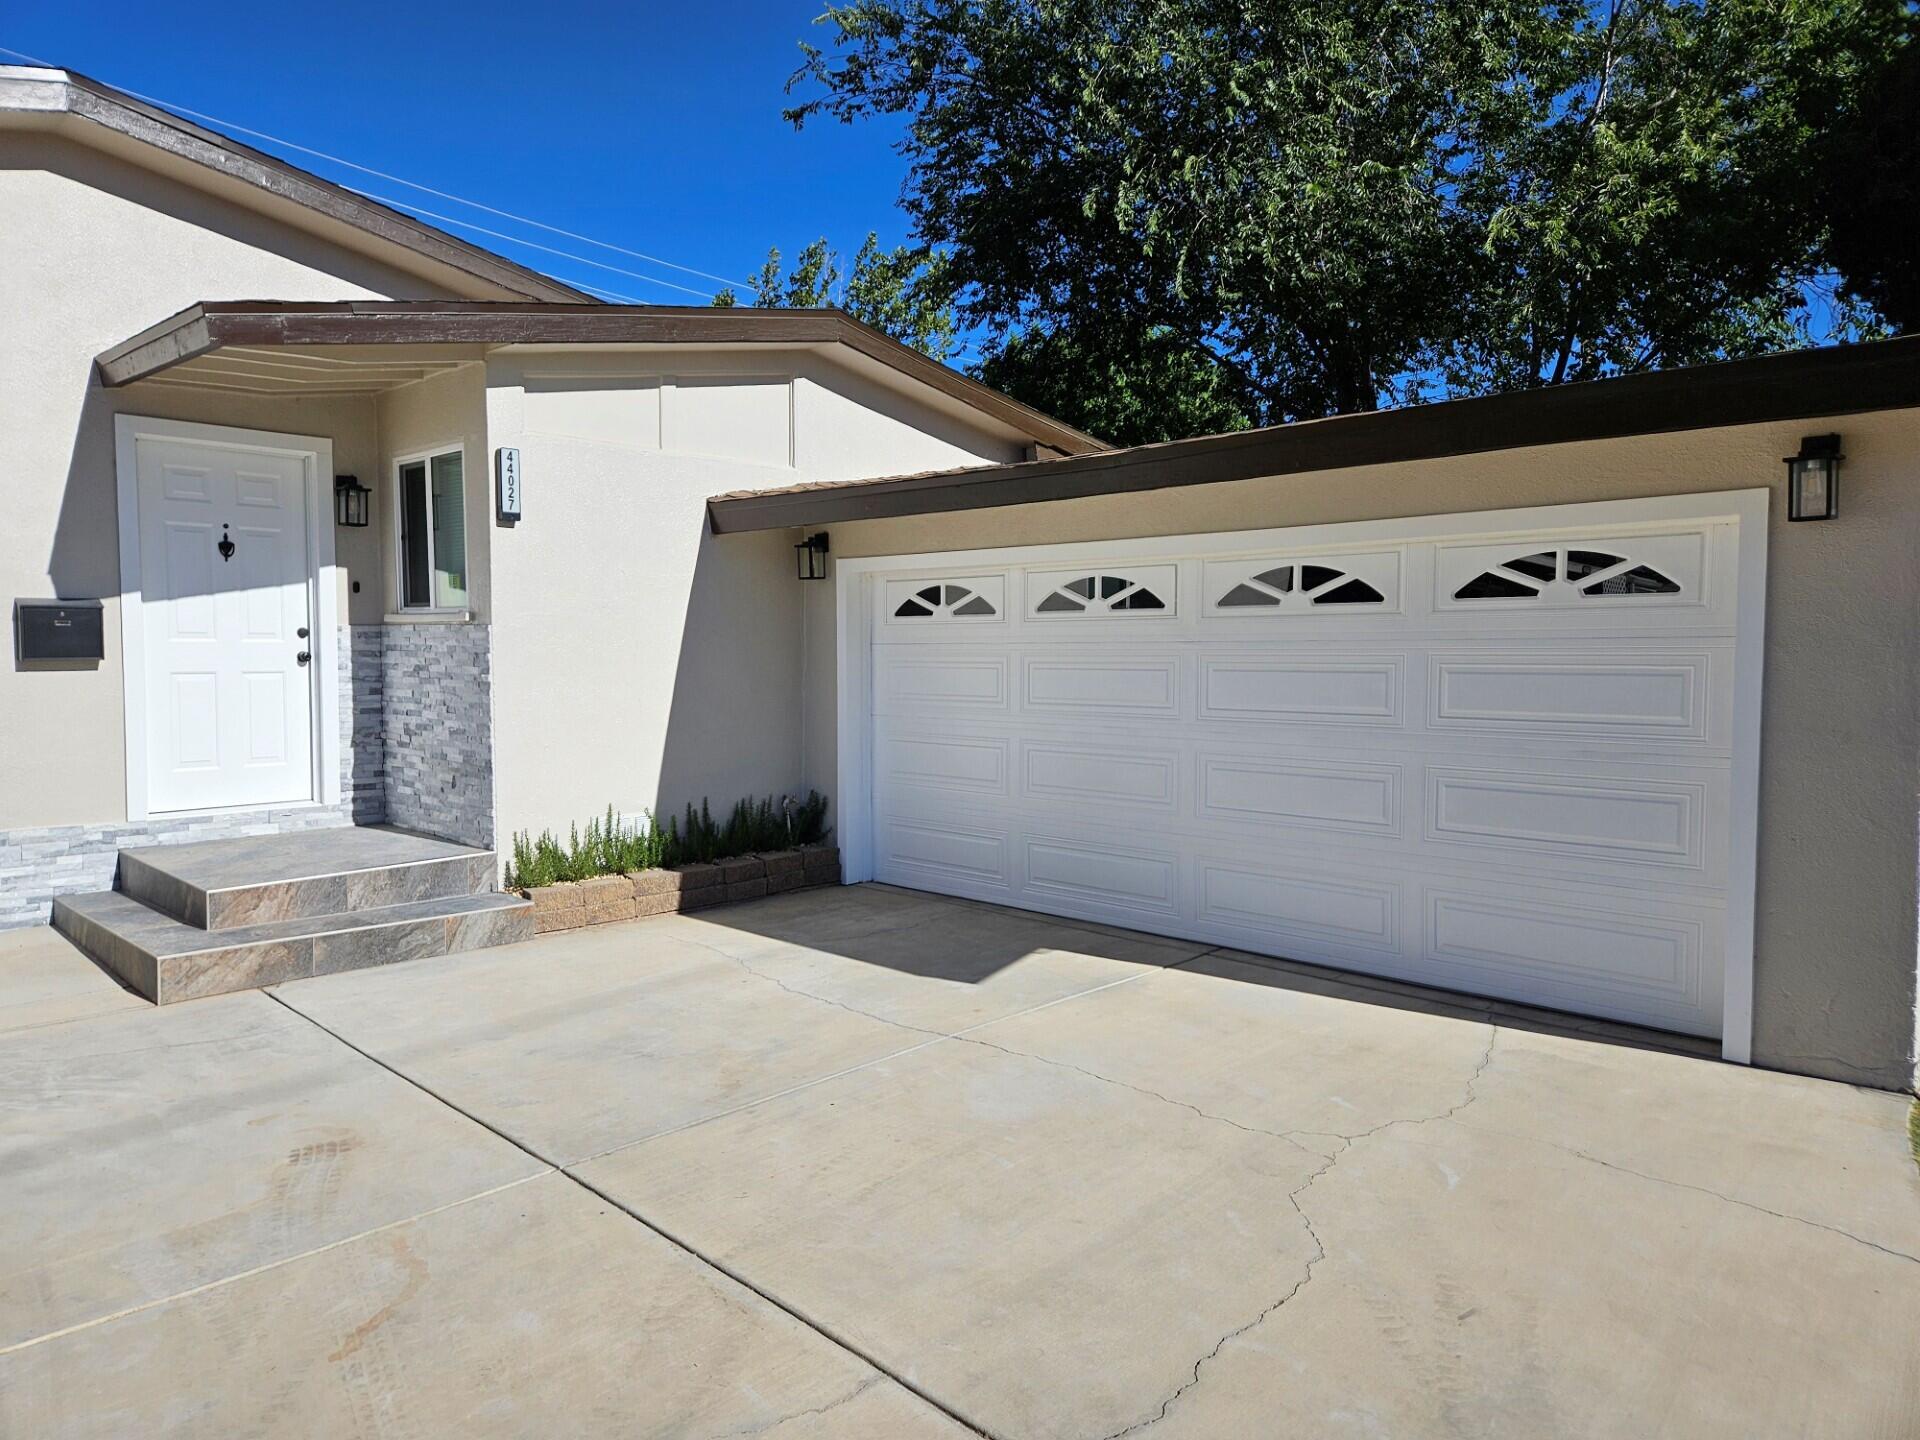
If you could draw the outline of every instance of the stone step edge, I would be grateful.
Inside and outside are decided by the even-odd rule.
[[[186,925],[216,933],[241,927],[232,923],[210,925],[212,900],[263,889],[320,884],[344,878],[434,867],[472,866],[497,878],[498,860],[496,852],[477,849],[465,854],[434,856],[379,865],[353,867],[316,874],[236,885],[205,887],[179,882],[186,893],[189,913],[183,915],[164,893],[166,881],[178,881],[178,877],[151,859],[123,852],[119,855],[111,888]],[[466,890],[443,896],[422,896],[415,899],[445,899],[461,895],[476,896],[493,892],[495,882],[489,879],[484,889]],[[315,917],[291,916],[287,920]]]
[[[822,846],[732,858],[708,864],[639,871],[511,891],[532,901],[536,933],[548,933],[663,914],[686,912],[790,891],[842,883],[838,847]]]
[[[158,951],[132,941],[126,942],[161,961],[180,960],[266,945],[290,944],[462,915],[525,908],[527,898],[519,891],[491,890],[468,894],[421,897],[384,906],[286,919],[224,930],[203,930],[124,892],[116,892],[186,929],[206,937],[206,942],[189,949]],[[84,894],[57,898],[55,904],[69,924],[82,923],[108,928],[105,923],[77,909],[75,903],[90,898]]]
[[[163,953],[119,935],[110,925],[71,903],[87,896],[59,897],[50,922],[55,930],[145,998],[159,1005],[311,977],[316,946],[345,936],[373,938],[380,932],[490,916],[532,915],[529,903],[517,892],[493,891],[483,895],[440,897],[314,920],[357,919],[358,923],[320,928],[286,935],[236,934],[228,943],[194,950]],[[234,977],[230,983],[194,987],[184,994],[163,993],[167,971],[210,959],[252,956],[272,963],[271,973]],[[530,932],[416,954],[399,954],[373,965],[499,946],[530,938]],[[409,909],[421,912],[409,915],[393,913]],[[355,964],[341,969],[370,968]],[[297,963],[304,952],[306,965]]]

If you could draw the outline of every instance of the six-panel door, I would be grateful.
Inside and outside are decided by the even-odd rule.
[[[311,664],[299,657],[312,654],[306,481],[301,457],[185,440],[142,437],[136,442],[145,669],[148,808],[154,812],[273,804],[313,799]]]

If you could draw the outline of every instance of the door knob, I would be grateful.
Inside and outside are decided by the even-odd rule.
[[[296,654],[297,663],[305,667],[310,661],[311,657],[310,652],[303,650]]]
[[[298,629],[296,633],[299,639],[304,640],[308,638],[310,633],[308,628],[303,626]]]

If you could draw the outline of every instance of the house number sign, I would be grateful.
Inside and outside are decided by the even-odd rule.
[[[520,451],[516,448],[498,447],[495,454],[497,517],[503,524],[516,522],[522,517],[522,485]]]

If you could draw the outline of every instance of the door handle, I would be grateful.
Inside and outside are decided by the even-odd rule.
[[[298,639],[304,640],[310,637],[308,628],[303,626],[298,629],[296,633]]]
[[[311,657],[310,652],[303,650],[296,654],[297,663],[302,666],[306,666],[310,661]]]

